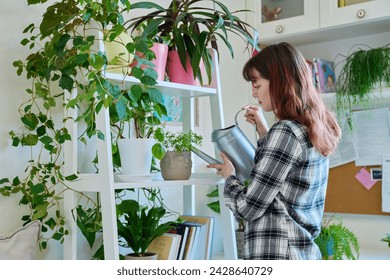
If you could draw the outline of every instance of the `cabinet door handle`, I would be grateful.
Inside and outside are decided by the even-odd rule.
[[[361,9],[360,8],[357,12],[357,17],[359,18],[363,18],[364,17],[366,13],[365,10]]]
[[[283,32],[283,26],[280,25],[276,27],[276,33],[280,33],[279,34]]]

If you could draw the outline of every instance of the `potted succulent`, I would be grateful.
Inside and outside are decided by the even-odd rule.
[[[361,105],[368,107],[374,99],[373,92],[375,90],[381,91],[382,87],[390,87],[390,49],[389,45],[382,46],[384,47],[365,49],[360,49],[347,56],[339,76],[336,82],[336,93],[337,109],[339,114],[346,112],[346,113],[350,113],[355,105]]]
[[[334,216],[328,220],[324,222],[321,228],[321,232],[317,238],[315,239],[315,243],[319,246],[323,259],[327,260],[331,259],[336,260],[341,260],[345,258],[352,260],[356,260],[359,256],[360,246],[358,240],[356,236],[353,232],[343,225],[342,220],[335,220]]]
[[[125,259],[157,259],[157,255],[152,252],[147,252],[148,247],[152,241],[175,227],[177,223],[174,221],[162,222],[162,220],[166,214],[166,209],[162,206],[153,206],[149,207],[145,205],[141,205],[135,200],[127,199],[120,202],[117,206],[117,211],[118,217],[117,221],[118,229],[118,235],[120,238],[120,245],[129,248],[134,252],[125,256]]]
[[[177,132],[175,133],[167,130],[164,134],[164,140],[162,144],[164,151],[164,155],[160,162],[161,173],[162,177],[166,180],[186,180],[190,177],[191,173],[192,164],[191,155],[191,150],[194,145],[200,145],[202,141],[202,137],[191,130],[190,129],[187,133],[183,132]]]
[[[228,36],[228,32],[239,36],[246,42],[257,48],[256,30],[249,24],[240,19],[236,14],[249,11],[243,10],[231,12],[224,4],[219,1],[215,0],[204,1],[200,0],[173,0],[167,8],[161,6],[153,2],[141,1],[132,5],[132,9],[152,9],[151,13],[130,19],[126,24],[127,29],[136,30],[141,25],[146,24],[143,34],[146,36],[161,37],[169,37],[170,39],[167,68],[168,72],[168,77],[170,72],[169,65],[172,61],[171,57],[175,55],[180,59],[180,63],[185,72],[191,73],[193,78],[198,78],[203,85],[202,70],[202,64],[210,84],[211,83],[212,73],[212,58],[207,48],[211,47],[218,51],[218,40],[222,41],[229,50],[232,57],[234,57],[233,49]],[[169,77],[172,82],[179,82],[171,77]]]

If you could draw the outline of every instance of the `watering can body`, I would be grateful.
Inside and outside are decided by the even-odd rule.
[[[234,166],[236,170],[236,176],[242,181],[249,179],[254,163],[255,152],[255,148],[251,141],[247,138],[243,132],[239,127],[237,121],[237,116],[242,110],[241,110],[236,113],[235,120],[236,124],[225,128],[212,130],[211,139],[215,146],[218,151],[225,153],[230,160]]]

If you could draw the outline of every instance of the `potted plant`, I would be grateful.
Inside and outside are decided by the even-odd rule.
[[[190,129],[187,133],[183,132],[177,132],[175,133],[167,130],[164,134],[164,139],[162,143],[162,146],[164,150],[164,155],[160,162],[161,173],[162,177],[166,180],[186,180],[190,177],[191,173],[192,164],[191,155],[191,150],[194,145],[200,145],[202,141],[202,137],[191,130]]]
[[[177,222],[173,221],[163,222],[162,221],[166,214],[166,209],[162,206],[153,206],[149,207],[145,205],[141,205],[135,200],[127,199],[120,202],[117,206],[118,220],[117,218],[118,232],[118,236],[121,238],[120,245],[129,248],[134,252],[125,256],[125,259],[132,259],[133,256],[137,259],[144,259],[150,256],[155,256],[151,259],[157,259],[157,255],[152,252],[147,252],[148,247],[152,241],[175,227]]]
[[[381,241],[386,242],[389,248],[390,248],[390,234],[386,234],[386,236],[385,237],[381,239]]]
[[[339,113],[350,113],[352,110],[354,105],[361,105],[368,107],[373,99],[373,90],[377,90],[381,91],[382,87],[390,87],[390,50],[389,45],[377,48],[371,48],[366,50],[360,49],[347,56],[339,76],[336,82],[336,93],[337,109]]]
[[[111,125],[115,130],[115,136],[114,143],[118,143],[118,149],[120,160],[122,174],[131,175],[145,175],[150,174],[153,154],[157,159],[162,159],[162,150],[160,142],[164,139],[163,130],[163,124],[160,117],[168,115],[165,107],[162,94],[156,88],[135,84],[130,89],[121,91],[117,101],[114,105],[117,110],[112,110],[110,117]],[[133,73],[137,78],[137,73],[139,68],[134,68]],[[150,68],[146,68],[143,72],[148,72]]]
[[[203,83],[201,70],[203,64],[209,83],[211,83],[212,73],[212,58],[207,48],[211,47],[218,51],[218,41],[221,40],[229,50],[230,54],[234,58],[233,48],[228,37],[228,32],[239,36],[246,42],[257,48],[257,39],[256,30],[249,24],[240,19],[236,14],[249,11],[243,10],[231,12],[224,4],[219,1],[215,0],[204,1],[200,0],[173,0],[167,8],[161,6],[153,2],[141,1],[132,5],[132,9],[153,9],[151,12],[145,15],[133,18],[126,22],[126,27],[132,30],[136,29],[141,25],[145,23],[146,27],[143,33],[146,36],[170,37],[170,40],[167,69],[168,67],[168,77],[170,72],[169,65],[172,61],[172,57],[176,51],[182,67],[187,72],[192,74],[192,78],[198,78],[202,85]],[[171,78],[169,79],[174,82],[181,82]]]
[[[331,259],[336,260],[341,260],[345,258],[352,260],[356,260],[359,256],[360,246],[358,240],[356,236],[353,232],[343,225],[342,220],[336,220],[332,217],[324,223],[321,228],[321,232],[317,238],[315,239],[315,243],[319,246],[323,259],[327,260]]]

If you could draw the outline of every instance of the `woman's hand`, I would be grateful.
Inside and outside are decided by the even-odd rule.
[[[251,105],[247,105],[242,108],[242,109],[247,110],[245,114],[246,120],[248,122],[252,124],[252,125],[256,125],[256,130],[260,137],[264,136],[267,132],[268,130],[268,126],[263,121],[261,110],[258,106]]]
[[[220,154],[223,161],[223,164],[212,164],[205,166],[208,168],[213,168],[217,169],[217,174],[220,175],[226,179],[227,178],[232,175],[236,175],[236,172],[234,167],[232,163],[224,153],[222,153]]]

